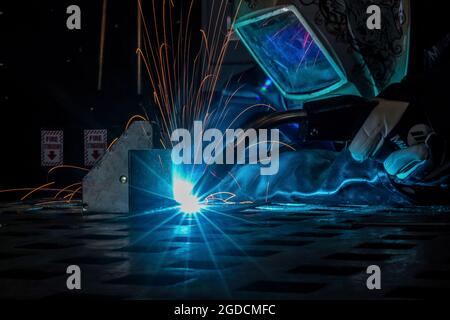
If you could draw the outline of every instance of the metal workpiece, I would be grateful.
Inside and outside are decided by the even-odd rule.
[[[153,148],[153,132],[151,123],[141,121],[132,123],[126,131],[117,141],[83,180],[83,212],[129,213],[129,186],[128,155],[130,150],[145,150]]]

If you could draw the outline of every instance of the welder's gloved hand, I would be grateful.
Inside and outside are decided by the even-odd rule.
[[[375,159],[383,162],[386,172],[397,179],[406,183],[414,183],[419,181],[423,178],[433,165],[429,141],[435,134],[428,124],[425,113],[421,110],[417,110],[408,103],[396,101],[384,100],[380,99],[379,104],[370,115],[356,136],[349,149],[354,159],[360,162],[370,159]]]

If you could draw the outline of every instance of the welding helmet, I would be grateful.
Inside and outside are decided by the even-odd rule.
[[[307,101],[342,95],[353,95],[369,98],[375,97],[389,85],[401,81],[406,75],[408,67],[410,27],[410,0],[245,0],[235,5],[236,19],[233,29],[252,55],[256,61],[285,97],[289,99]],[[371,15],[368,8],[376,4],[380,9],[381,29],[370,30],[367,22]]]

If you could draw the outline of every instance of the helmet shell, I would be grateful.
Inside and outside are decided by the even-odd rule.
[[[236,8],[237,23],[282,7],[295,6],[308,26],[314,33],[323,47],[339,67],[346,78],[346,83],[320,97],[316,97],[312,100],[325,98],[331,96],[349,94],[370,98],[376,96],[391,84],[400,82],[406,75],[408,71],[411,16],[410,9],[410,0],[264,0],[244,0]],[[381,11],[381,29],[370,30],[366,24],[371,14],[367,10],[372,5],[377,5]],[[295,94],[288,97],[295,99]]]

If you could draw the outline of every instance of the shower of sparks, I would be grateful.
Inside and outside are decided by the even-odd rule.
[[[149,119],[141,115],[135,115],[131,117],[128,121],[126,125],[125,130],[129,130],[128,129],[134,121],[141,120],[146,122],[150,120]]]
[[[153,23],[147,24],[141,1],[138,3],[144,30],[143,35],[144,39],[142,47],[137,49],[137,53],[143,60],[150,81],[153,99],[158,111],[158,122],[163,132],[162,141],[165,146],[171,146],[170,136],[173,130],[180,128],[191,129],[193,121],[203,121],[206,125],[210,124],[215,93],[221,76],[223,62],[233,37],[233,31],[229,29],[223,37],[221,29],[227,19],[226,10],[228,2],[221,0],[213,1],[219,15],[212,17],[206,30],[193,31],[190,25],[192,12],[196,0],[190,0],[188,12],[180,12],[179,30],[174,30],[174,11],[178,5],[167,0],[162,0],[162,6],[159,10],[154,0],[152,0],[152,17]],[[193,32],[198,32],[197,36],[201,37],[201,47],[194,55],[192,46],[193,38]],[[236,16],[232,18],[234,24]]]
[[[59,195],[65,192],[75,193],[79,191],[80,190],[70,190],[70,188],[78,186],[79,186],[83,183],[77,183],[70,185],[60,190],[54,197],[54,199],[57,199]]]
[[[161,129],[160,143],[166,149],[172,147],[171,135],[174,130],[181,128],[192,130],[194,121],[202,121],[205,129],[211,127],[219,128],[224,125],[230,128],[245,114],[260,109],[276,111],[275,107],[265,104],[257,103],[247,106],[243,106],[242,111],[227,124],[223,123],[229,111],[229,106],[233,98],[243,86],[234,91],[232,95],[226,98],[217,99],[215,95],[220,90],[226,90],[231,81],[231,76],[227,79],[223,79],[222,68],[227,52],[234,38],[234,31],[231,27],[224,33],[222,29],[228,18],[233,26],[239,13],[243,1],[238,1],[232,17],[227,14],[228,1],[222,0],[214,0],[212,5],[217,10],[212,10],[209,23],[205,29],[192,30],[192,16],[194,5],[199,0],[190,0],[187,5],[187,12],[180,7],[180,3],[164,0],[153,0],[149,2],[150,10],[146,11],[147,7],[143,5],[144,1],[138,0],[138,8],[142,25],[142,40],[136,51],[147,73],[150,84],[150,92],[157,114],[156,122]],[[200,45],[198,49],[193,49],[194,37],[199,37]],[[195,183],[196,179],[193,172],[187,177]],[[219,88],[219,83],[225,82],[225,87]],[[234,180],[239,187],[239,182]]]
[[[25,200],[34,193],[40,190],[41,189],[51,186],[55,184],[55,182],[51,182],[46,184],[45,184],[31,191],[21,198],[21,201],[24,201]]]
[[[119,139],[120,138],[117,138],[113,139],[113,140],[109,145],[107,149],[108,151],[112,149],[112,148]]]
[[[74,169],[89,172],[89,169],[77,166],[71,165],[60,165],[62,166],[57,166],[52,168],[48,171],[48,175],[57,170],[62,169]]]

